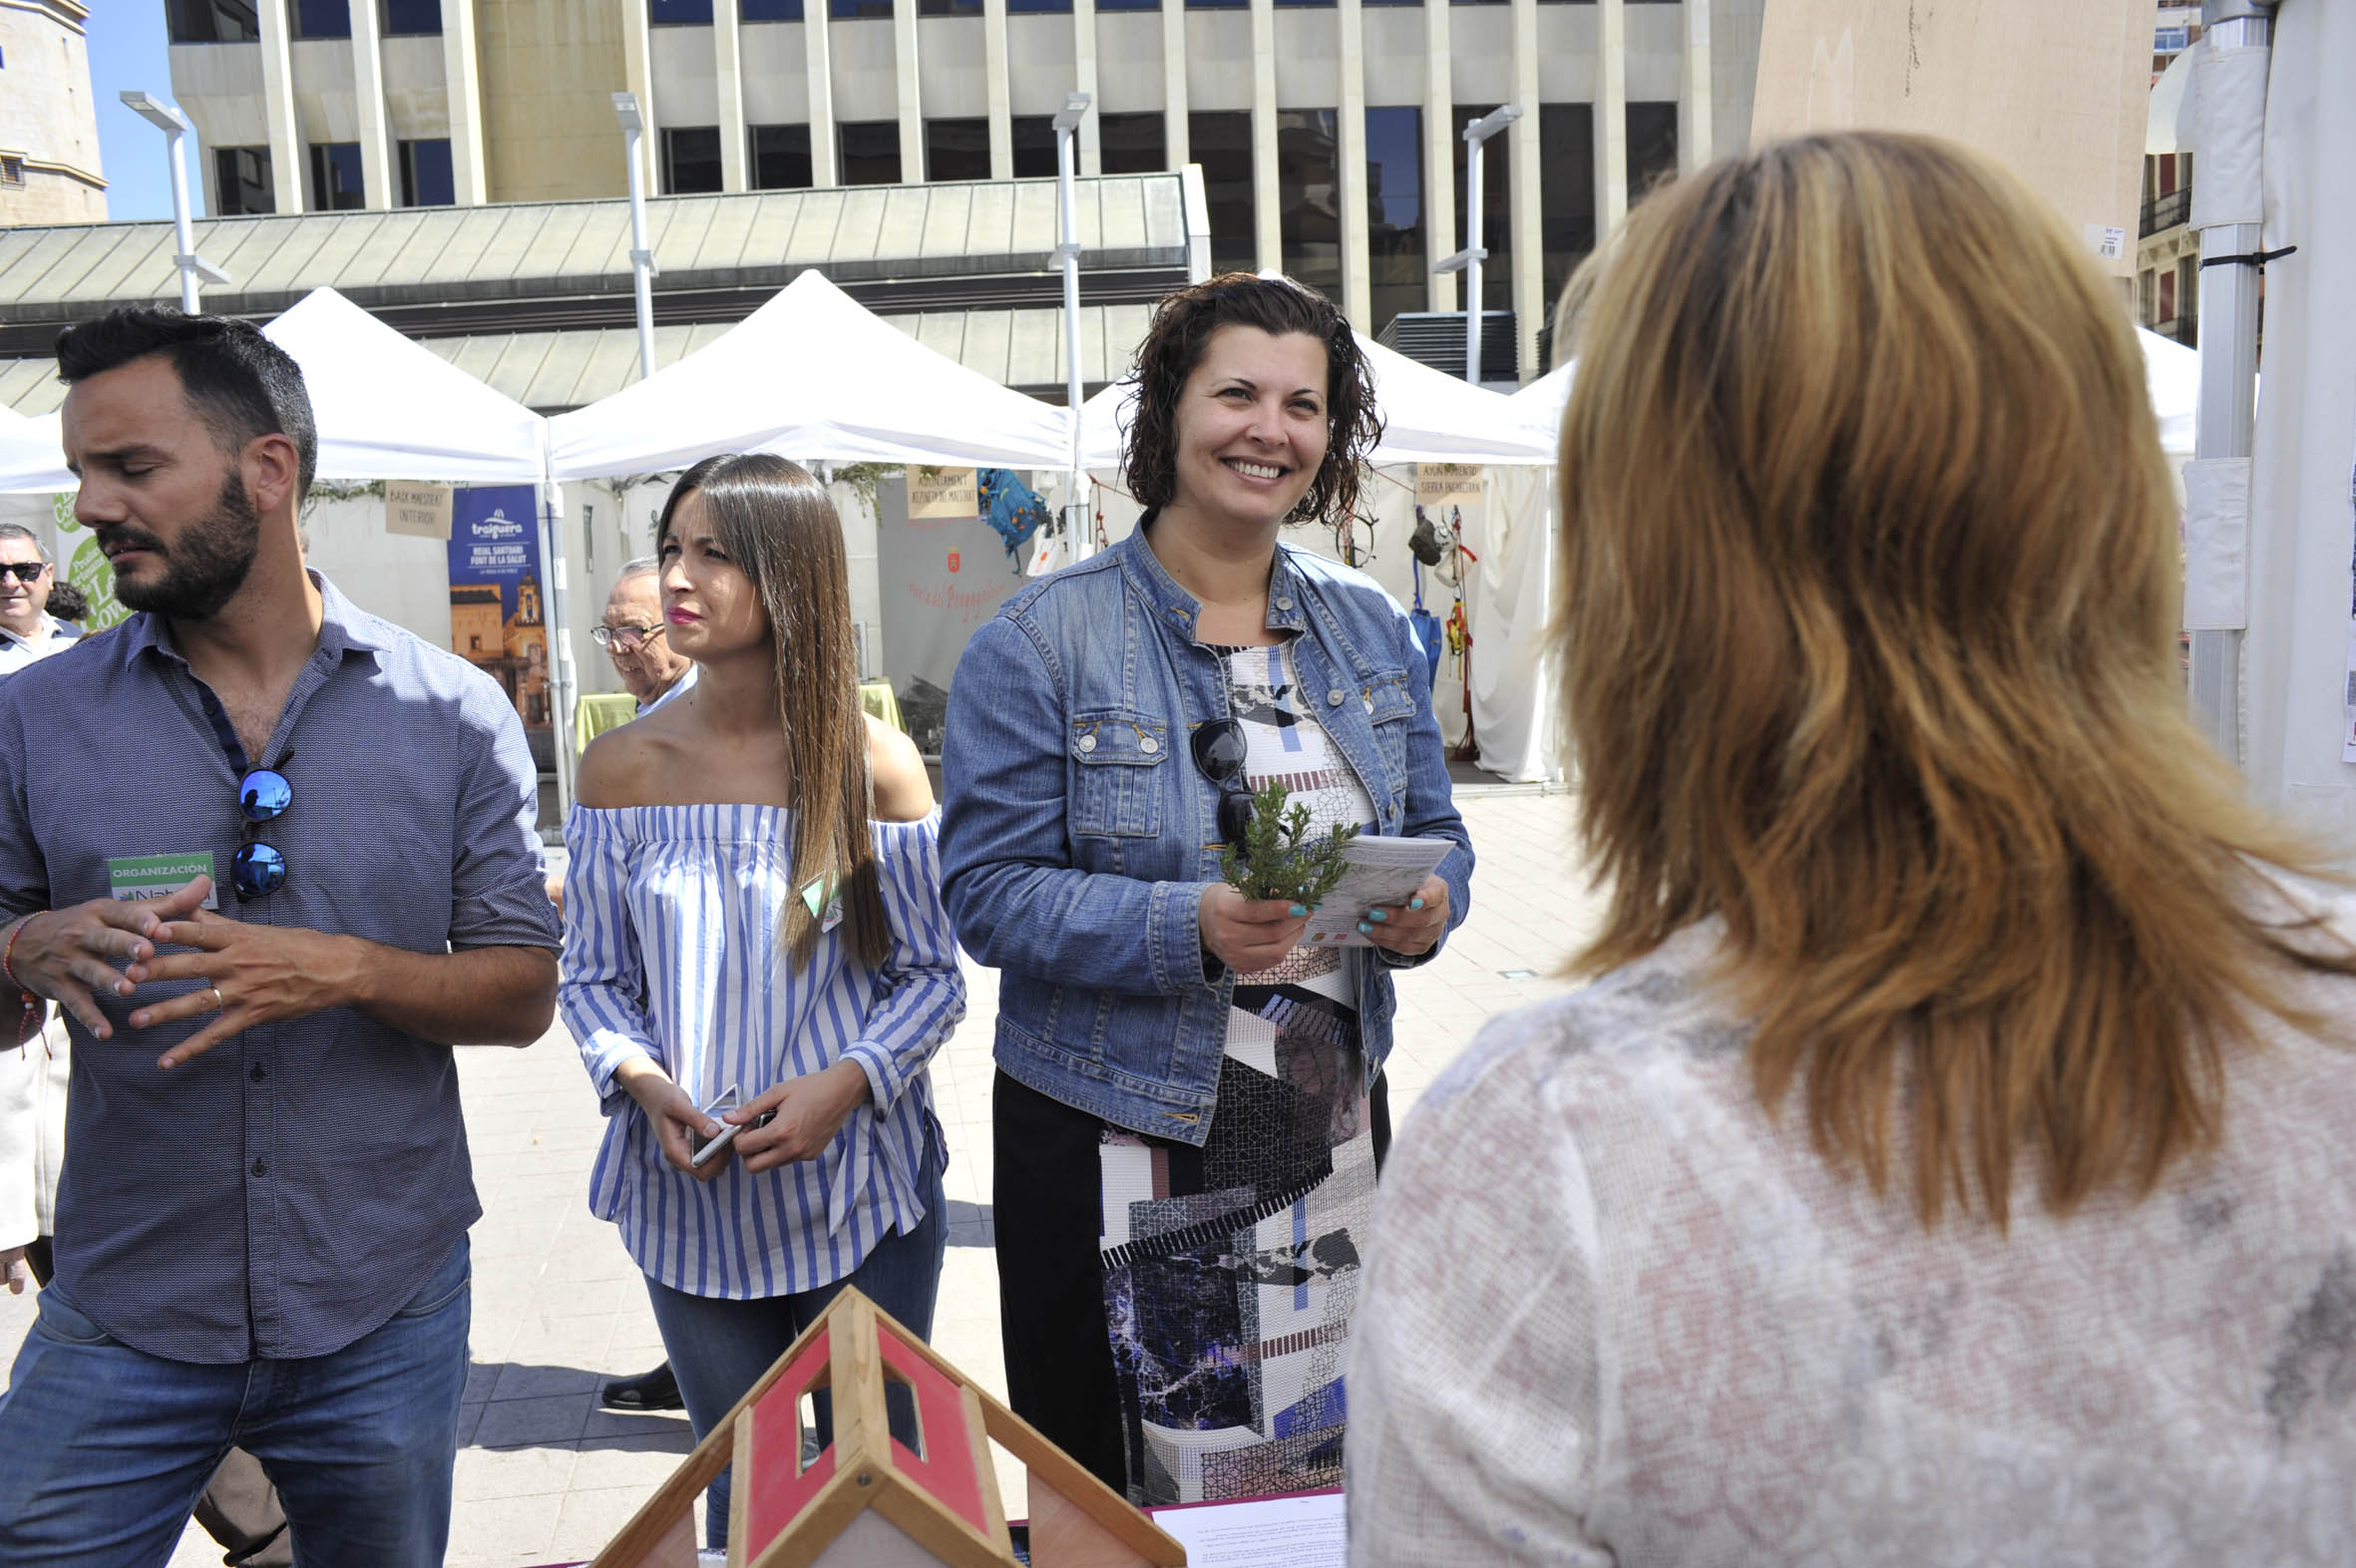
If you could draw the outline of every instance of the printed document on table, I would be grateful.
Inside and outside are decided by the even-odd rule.
[[[1360,834],[1345,846],[1347,869],[1340,883],[1326,896],[1319,912],[1313,916],[1301,942],[1308,947],[1367,947],[1373,944],[1357,930],[1367,911],[1377,907],[1405,905],[1455,845],[1445,839],[1395,838]]]
[[[1232,1502],[1178,1506],[1151,1511],[1152,1521],[1186,1548],[1189,1568],[1344,1568],[1346,1557],[1345,1493],[1334,1490]]]

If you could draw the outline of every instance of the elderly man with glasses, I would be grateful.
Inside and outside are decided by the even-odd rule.
[[[36,534],[18,524],[0,525],[0,676],[72,646],[81,632],[53,618],[46,609],[57,577]]]
[[[625,565],[611,589],[601,622],[590,634],[607,651],[624,686],[637,702],[639,716],[693,686],[694,664],[669,648],[659,583],[659,564],[652,558],[640,558]]]

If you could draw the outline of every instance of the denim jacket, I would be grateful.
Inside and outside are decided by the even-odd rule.
[[[944,756],[945,814],[941,838],[945,901],[962,943],[977,960],[1001,971],[994,1054],[1002,1070],[1034,1089],[1123,1127],[1200,1146],[1209,1133],[1235,979],[1200,947],[1198,903],[1221,878],[1216,789],[1191,762],[1191,730],[1226,713],[1220,658],[1196,640],[1198,605],[1150,553],[1143,527],[1118,546],[1019,591],[971,639],[953,679]],[[1302,689],[1374,801],[1378,835],[1445,838],[1456,846],[1437,869],[1449,888],[1449,929],[1465,917],[1474,855],[1451,796],[1423,658],[1399,604],[1364,575],[1281,545],[1270,577],[1267,627],[1300,632],[1293,655]],[[1370,948],[1360,970],[1359,1024],[1371,1071],[1387,1056],[1395,1004],[1389,971],[1425,962]]]

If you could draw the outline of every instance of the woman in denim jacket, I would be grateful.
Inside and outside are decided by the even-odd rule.
[[[1472,851],[1451,799],[1422,656],[1399,605],[1364,576],[1278,542],[1281,526],[1347,514],[1377,427],[1370,376],[1347,322],[1328,300],[1289,281],[1229,273],[1165,299],[1140,352],[1124,477],[1148,511],[1129,540],[1016,595],[971,642],[954,679],[945,750],[944,897],[964,945],[1002,975],[996,1037],[994,1213],[1008,1386],[1014,1408],[1110,1484],[1143,1504],[1242,1496],[1340,1484],[1345,1407],[1341,1372],[1387,1113],[1380,1076],[1394,1011],[1390,971],[1426,962],[1465,912]],[[1359,912],[1368,948],[1298,948],[1308,909],[1245,898],[1221,881],[1220,849],[1249,822],[1250,794],[1275,778],[1326,823],[1455,846],[1407,905]]]

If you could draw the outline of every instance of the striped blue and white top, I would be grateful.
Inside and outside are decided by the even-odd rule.
[[[880,971],[868,971],[837,930],[821,937],[808,968],[796,969],[778,942],[791,888],[790,810],[753,804],[575,809],[569,821],[562,1011],[610,1120],[589,1179],[591,1212],[614,1223],[640,1270],[673,1289],[698,1296],[751,1299],[797,1293],[847,1277],[894,1228],[911,1232],[924,1215],[919,1179],[929,1137],[940,1146],[928,1062],[966,1010],[954,933],[941,903],[937,811],[920,822],[872,824],[892,948]],[[737,1085],[742,1100],[850,1057],[866,1071],[873,1095],[820,1157],[747,1176],[737,1160],[708,1183],[666,1165],[653,1129],[613,1076],[635,1054],[649,1055],[701,1105]]]

